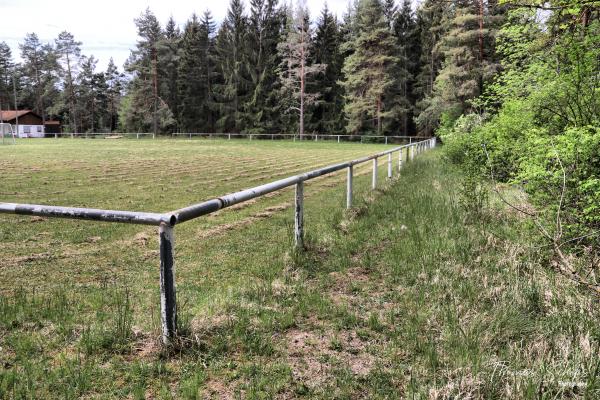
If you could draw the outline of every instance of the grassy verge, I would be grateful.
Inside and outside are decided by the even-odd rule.
[[[153,245],[117,260],[129,263],[129,271],[104,280],[93,264],[72,266],[83,275],[64,281],[62,286],[30,286],[4,291],[0,301],[0,397],[197,398],[529,398],[596,398],[600,395],[598,301],[546,267],[548,263],[525,224],[502,208],[476,216],[460,207],[459,189],[462,178],[434,152],[407,166],[395,182],[374,194],[368,191],[369,176],[357,179],[357,191],[365,196],[350,213],[342,210],[344,187],[334,186],[307,198],[308,250],[302,254],[291,254],[291,209],[285,208],[205,236],[198,225],[183,225],[177,233],[178,287],[182,336],[179,345],[168,354],[158,346],[156,272]],[[19,264],[9,267],[14,271],[26,273],[26,266]]]

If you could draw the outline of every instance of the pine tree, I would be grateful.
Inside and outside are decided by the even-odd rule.
[[[243,4],[241,0],[231,0],[227,16],[219,30],[216,41],[217,62],[220,80],[215,86],[215,93],[216,99],[219,104],[219,118],[216,123],[217,129],[226,132],[241,132],[245,130],[249,119],[244,109],[251,92],[251,79],[249,75],[247,59],[248,29],[248,22],[243,9]]]
[[[464,113],[472,111],[471,101],[482,93],[485,82],[490,80],[498,70],[499,66],[495,56],[494,42],[493,38],[498,25],[502,21],[502,17],[497,15],[490,15],[489,8],[485,7],[483,0],[455,0],[453,9],[446,16],[444,22],[448,28],[440,43],[440,48],[444,58],[443,66],[435,80],[434,89],[428,108],[423,112],[429,121],[438,121],[444,113],[451,121]]]
[[[4,110],[14,108],[10,106],[12,96],[10,96],[12,89],[12,81],[15,71],[15,66],[12,58],[12,54],[9,46],[4,42],[0,42],[0,110]]]
[[[105,73],[95,71],[98,61],[93,55],[89,57],[83,56],[81,62],[81,69],[76,81],[76,91],[79,109],[77,113],[80,117],[80,128],[82,132],[94,132],[107,130],[109,121],[108,112],[108,100],[107,93],[108,89]]]
[[[50,44],[43,44],[35,33],[30,33],[25,36],[23,43],[19,44],[21,55],[23,62],[19,73],[24,88],[20,92],[20,96],[24,104],[42,117],[43,121],[46,121],[47,111],[47,107],[50,108],[47,113],[56,114],[61,110],[57,87],[58,86],[57,77],[59,68],[57,62],[56,54]]]
[[[129,108],[120,112],[120,121],[126,122],[127,130],[144,131],[150,130],[155,133],[170,130],[175,123],[172,112],[162,95],[162,80],[166,75],[162,68],[163,64],[159,58],[164,49],[164,34],[157,19],[150,9],[146,9],[140,16],[134,20],[137,28],[139,39],[126,64],[126,68],[134,77],[130,84],[127,102],[123,104]]]
[[[345,77],[343,83],[346,93],[345,113],[348,119],[347,132],[354,134],[360,133],[363,129],[372,132],[383,133],[383,120],[389,116],[388,112],[393,104],[384,103],[384,94],[394,85],[393,68],[399,61],[396,55],[396,44],[385,18],[381,3],[377,0],[361,0],[358,5],[356,20],[357,34],[350,44],[354,49],[354,53],[346,58],[343,70]]]
[[[80,47],[82,43],[75,40],[73,34],[63,30],[55,41],[56,45],[56,52],[61,63],[62,76],[64,83],[64,88],[63,95],[66,99],[65,103],[68,104],[69,126],[73,132],[77,132],[79,127],[77,109],[77,102],[74,84],[77,76],[77,71],[80,64],[81,51]]]
[[[279,54],[281,58],[280,79],[282,86],[282,94],[287,100],[288,108],[283,112],[290,113],[295,111],[299,112],[298,130],[301,139],[305,132],[305,114],[307,109],[316,102],[321,94],[316,90],[312,92],[307,91],[308,80],[313,78],[315,74],[325,69],[326,65],[322,64],[310,64],[310,53],[312,32],[308,10],[305,3],[301,0],[288,20],[288,25],[285,39],[278,46]]]
[[[320,100],[313,109],[309,126],[310,130],[323,134],[339,134],[344,128],[343,97],[343,90],[338,81],[342,78],[343,57],[341,51],[342,34],[335,17],[325,4],[317,23],[315,36],[311,51],[312,63],[326,65],[325,69],[315,74],[313,81],[309,87],[309,91],[319,90],[321,94]]]
[[[111,56],[105,75],[105,79],[107,87],[106,94],[107,99],[108,129],[110,133],[117,128],[118,118],[118,111],[123,93],[124,85],[124,75],[120,72],[118,70]]]

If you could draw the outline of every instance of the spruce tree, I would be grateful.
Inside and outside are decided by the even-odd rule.
[[[206,122],[202,117],[202,111],[206,100],[208,88],[203,65],[203,60],[205,56],[205,52],[207,36],[203,34],[200,23],[195,13],[185,26],[181,46],[181,54],[179,63],[178,84],[179,94],[181,101],[179,109],[179,120],[181,129],[185,132],[202,132],[206,130]]]
[[[424,111],[421,119],[436,122],[444,115],[450,120],[455,119],[464,113],[472,111],[472,105],[471,100],[479,96],[483,90],[484,83],[490,80],[498,70],[499,65],[495,56],[494,41],[495,31],[502,20],[501,16],[489,14],[489,9],[482,0],[454,0],[454,7],[447,13],[443,22],[446,26],[446,32],[440,42],[440,48],[444,58],[443,66],[435,80],[434,88],[428,107]]]
[[[356,15],[356,35],[350,44],[355,52],[345,59],[343,70],[345,77],[343,84],[345,91],[345,113],[348,120],[347,131],[354,134],[369,132],[383,133],[383,122],[388,116],[393,104],[384,102],[384,97],[387,91],[394,85],[393,68],[399,61],[396,55],[396,44],[385,18],[382,5],[378,0],[360,0]]]
[[[310,130],[323,134],[339,134],[344,128],[343,97],[343,90],[339,82],[342,76],[343,57],[341,51],[341,43],[342,35],[337,20],[325,4],[317,23],[315,36],[311,51],[313,63],[326,65],[325,69],[315,74],[313,81],[308,91],[320,90],[321,96],[320,100],[313,108],[308,126]]]
[[[216,123],[217,129],[224,132],[245,132],[249,118],[245,111],[245,106],[251,93],[251,79],[249,75],[247,59],[248,43],[248,22],[243,9],[243,4],[241,0],[231,0],[227,15],[219,30],[216,41],[217,63],[220,80],[215,86],[215,96],[219,106],[219,118]]]
[[[417,26],[413,14],[410,0],[404,0],[402,6],[398,11],[394,18],[393,31],[397,42],[398,56],[400,61],[397,67],[395,76],[397,80],[396,95],[397,100],[396,102],[398,121],[397,127],[402,135],[406,135],[413,134],[415,130],[413,119],[415,110],[416,96],[414,92],[415,81],[420,65],[419,58],[421,49]]]
[[[80,47],[82,43],[75,40],[73,34],[63,30],[55,41],[56,45],[56,52],[62,67],[61,71],[61,75],[63,79],[64,85],[63,95],[66,100],[65,102],[68,106],[69,126],[72,132],[77,132],[79,128],[77,108],[78,108],[75,90],[75,80],[80,63],[81,51]]]
[[[160,80],[161,86],[159,90],[163,99],[167,104],[170,110],[176,113],[179,108],[178,86],[179,54],[181,38],[181,34],[180,29],[171,15],[165,27],[163,36],[160,47],[159,60],[159,71],[164,72],[164,79]]]
[[[277,79],[277,69],[279,62],[277,47],[281,34],[281,14],[277,8],[277,0],[250,0],[251,9],[248,28],[248,45],[247,60],[252,92],[246,105],[246,111],[249,118],[248,132],[261,133],[276,132],[279,128],[277,124],[279,109],[279,99],[276,93]]]
[[[202,109],[199,117],[205,121],[205,130],[209,132],[215,131],[215,116],[218,110],[218,105],[215,100],[215,83],[218,79],[218,75],[216,63],[216,55],[214,34],[216,29],[216,25],[210,12],[206,10],[203,15],[200,22],[200,30],[202,37],[203,53],[201,61],[201,75],[205,82],[205,97]]]
[[[126,110],[122,110],[120,120],[125,122],[128,129],[138,131],[151,131],[155,133],[171,130],[175,122],[172,111],[162,96],[162,82],[165,75],[162,65],[164,65],[159,58],[163,52],[164,40],[164,33],[156,17],[150,10],[146,9],[140,16],[134,20],[137,28],[139,39],[126,64],[127,71],[134,75],[134,79],[130,82]]]
[[[432,100],[433,89],[436,78],[442,65],[443,56],[440,50],[440,41],[445,32],[445,28],[442,24],[442,20],[448,11],[447,4],[434,0],[425,0],[417,10],[417,19],[416,21],[420,47],[419,69],[415,81],[414,92],[416,99],[415,120],[422,131],[428,134],[432,133],[436,121],[432,121],[429,113],[422,112],[427,109]]]
[[[107,120],[108,131],[111,132],[117,128],[118,118],[118,111],[123,93],[125,81],[123,73],[119,72],[111,56],[105,73],[107,105],[107,109],[108,121]]]

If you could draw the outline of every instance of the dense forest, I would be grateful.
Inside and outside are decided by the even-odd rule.
[[[247,8],[242,0],[231,0],[226,18],[217,26],[209,11],[191,17],[181,26],[171,18],[163,27],[149,8],[134,20],[138,33],[138,41],[121,73],[112,60],[105,71],[98,71],[95,57],[81,54],[81,44],[70,32],[62,32],[53,43],[43,43],[35,33],[28,34],[19,46],[22,63],[16,64],[7,43],[0,43],[0,106],[14,109],[15,95],[18,108],[32,109],[45,119],[59,118],[65,131],[152,131],[166,133],[176,131],[276,133],[302,132],[401,135],[433,132],[443,115],[456,116],[474,109],[473,99],[478,97],[501,69],[495,38],[499,28],[507,21],[507,7],[496,0],[424,0],[414,11],[410,0],[357,0],[339,20],[325,6],[317,16],[311,16],[302,0],[294,4],[270,0],[250,0]]]

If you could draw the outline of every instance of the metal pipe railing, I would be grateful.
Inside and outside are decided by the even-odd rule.
[[[161,223],[174,224],[175,221],[171,215],[156,213],[124,211],[67,207],[27,204],[5,203],[0,203],[0,213],[6,213],[22,215],[53,217],[61,218],[90,220],[97,221],[126,223],[146,225],[160,225]]]
[[[398,151],[398,171],[403,167],[403,151],[408,151],[408,160],[412,161],[418,153],[436,146],[436,138],[430,138],[422,141],[397,147],[368,156],[346,162],[331,165],[226,195],[166,213],[156,213],[79,208],[9,203],[0,203],[0,213],[64,218],[149,225],[157,225],[159,233],[161,312],[162,333],[163,343],[168,344],[176,333],[177,317],[175,277],[174,236],[175,225],[212,213],[220,209],[263,196],[269,193],[295,185],[295,225],[294,240],[297,249],[303,249],[304,233],[304,182],[322,176],[347,169],[346,208],[351,208],[353,201],[353,167],[372,160],[373,165],[372,180],[372,188],[376,190],[378,170],[378,158],[388,156],[387,165],[387,177],[392,178],[393,169],[392,162],[392,154]]]

